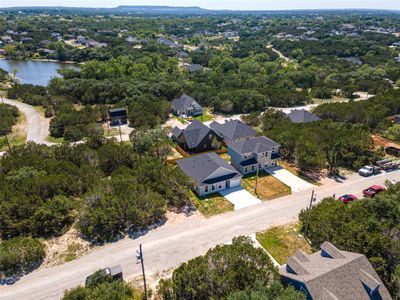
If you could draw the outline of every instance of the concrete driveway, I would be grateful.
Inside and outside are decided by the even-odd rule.
[[[234,205],[234,211],[254,205],[262,203],[262,201],[254,196],[246,190],[240,186],[239,187],[235,187],[227,190],[220,191],[220,194],[223,196],[230,202]]]
[[[310,189],[315,187],[314,185],[302,179],[285,169],[279,166],[278,166],[271,168],[267,168],[266,171],[274,177],[285,184],[291,188],[292,193],[298,192],[303,190]]]

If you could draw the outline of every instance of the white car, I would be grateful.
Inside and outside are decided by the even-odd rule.
[[[379,173],[380,171],[381,170],[377,167],[373,166],[365,166],[358,170],[359,175],[364,176],[368,176]]]

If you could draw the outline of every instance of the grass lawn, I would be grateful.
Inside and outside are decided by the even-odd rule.
[[[208,217],[219,214],[234,210],[234,206],[231,203],[218,193],[208,195],[200,198],[192,192],[192,199],[197,209],[201,212],[203,216]]]
[[[182,118],[174,115],[173,117],[181,123],[184,124],[188,124],[188,122]]]
[[[204,108],[203,114],[198,116],[193,117],[193,119],[195,119],[201,122],[206,122],[211,121],[215,119],[214,115],[212,114],[210,108]]]
[[[9,143],[11,147],[19,146],[25,144],[26,140],[26,133],[24,127],[25,129],[26,121],[26,116],[21,111],[17,121],[17,124],[12,127],[12,129],[11,133],[7,135]],[[6,142],[6,138],[2,135],[0,138],[0,151],[3,151],[8,150],[8,146]]]
[[[259,232],[255,235],[258,241],[275,259],[280,265],[284,264],[287,258],[291,255],[298,249],[299,249],[309,254],[312,254],[311,247],[304,238],[300,235],[299,230],[299,225],[296,223],[287,225],[270,228],[271,229],[261,232]]]
[[[104,132],[104,136],[106,137],[110,137],[119,136],[119,129],[117,128],[111,128],[109,129],[105,129]]]
[[[242,180],[242,185],[246,190],[254,195],[264,201],[269,200],[290,194],[291,194],[291,188],[275,178],[271,175],[264,171],[260,171],[259,174],[257,189],[257,195],[254,190],[256,179],[256,175],[254,174],[245,176]]]
[[[49,135],[49,136],[46,137],[46,141],[53,143],[67,143],[67,141],[65,141],[63,137],[57,138],[53,137]]]
[[[295,175],[308,182],[315,185],[319,186],[322,184],[306,175],[298,169],[295,167],[290,165],[286,162],[281,160],[278,164],[283,168],[287,170]]]

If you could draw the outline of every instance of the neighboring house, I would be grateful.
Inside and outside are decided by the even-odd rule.
[[[255,137],[257,132],[251,127],[238,120],[234,120],[230,119],[225,121],[226,122],[222,124],[215,121],[210,124],[210,128],[222,139],[223,139],[226,144],[233,142],[239,141]]]
[[[1,38],[2,42],[6,43],[10,43],[13,42],[12,37],[10,36],[2,36]]]
[[[172,134],[173,140],[182,148],[186,151],[192,153],[198,153],[213,150],[215,146],[214,142],[217,138],[216,134],[208,127],[202,123],[196,120],[195,119],[192,123],[182,130],[177,127],[173,128]]]
[[[113,109],[110,109],[108,113],[109,113],[110,126],[114,126],[118,125],[127,124],[127,113],[126,108],[117,108]]]
[[[262,136],[260,137],[256,137],[236,142],[233,142],[228,145],[228,153],[231,157],[231,164],[238,170],[243,174],[252,173],[262,169],[276,166],[276,161],[281,157],[279,153],[279,149],[280,145],[267,137]]]
[[[203,70],[203,66],[202,66],[199,64],[190,64],[184,68],[190,73],[195,73],[200,71]]]
[[[183,45],[176,43],[175,42],[164,37],[161,37],[156,41],[160,44],[173,48],[183,48]]]
[[[233,187],[240,186],[242,175],[218,155],[214,152],[210,152],[182,159],[177,161],[178,166],[182,169],[185,174],[193,179],[195,183],[195,192],[200,196],[215,193]]]
[[[321,246],[321,251],[309,255],[299,250],[293,255],[288,258],[286,264],[282,266],[279,270],[282,282],[286,285],[291,285],[295,288],[305,293],[308,299],[321,300],[351,300],[355,299],[359,300],[368,299],[392,299],[388,291],[366,257],[362,254],[338,250],[335,246],[328,242],[324,242]]]
[[[400,114],[396,115],[394,117],[394,123],[395,123],[399,124],[400,122]]]
[[[177,55],[179,59],[186,59],[189,55],[188,53],[184,51],[179,51]]]
[[[172,101],[172,110],[175,115],[180,116],[184,116],[184,117],[200,115],[203,113],[203,108],[191,97],[185,94],[184,94],[179,98],[177,98]]]
[[[295,110],[291,110],[289,114],[287,114],[293,123],[307,123],[316,121],[321,120],[319,117],[303,109],[298,110],[294,109]]]

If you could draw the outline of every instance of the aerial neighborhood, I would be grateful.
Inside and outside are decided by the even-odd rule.
[[[79,0],[79,7],[57,6],[54,0],[48,6],[10,7],[0,2],[0,299],[126,300],[131,299],[158,300],[378,300],[400,299],[400,11],[396,1],[358,1],[353,10],[342,1],[285,3],[250,0],[241,4],[245,11],[233,0],[229,7],[217,0],[212,5],[226,7],[222,10],[192,6],[140,6],[88,7]]]

